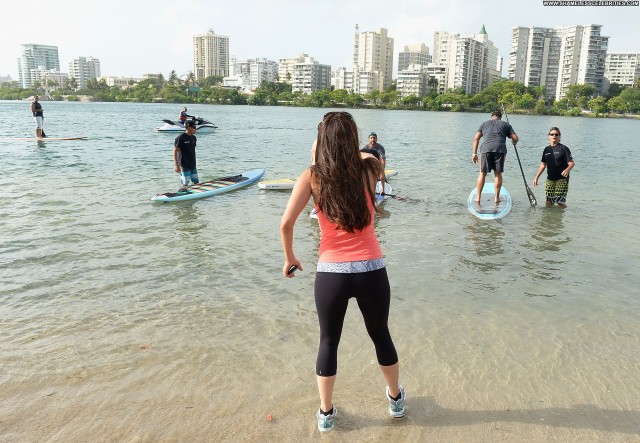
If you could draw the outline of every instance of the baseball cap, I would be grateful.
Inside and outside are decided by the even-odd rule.
[[[496,110],[491,113],[491,116],[497,116],[501,117],[502,116],[502,112],[500,110]]]
[[[197,126],[195,122],[193,121],[187,121],[185,124],[185,128],[190,127],[197,129]]]
[[[376,136],[377,138],[377,136],[376,132],[372,132],[368,135],[371,136]]]

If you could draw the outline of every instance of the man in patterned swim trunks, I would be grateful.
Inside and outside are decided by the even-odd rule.
[[[547,169],[547,178],[545,187],[546,199],[546,206],[552,206],[555,202],[561,207],[566,208],[566,198],[568,191],[569,174],[575,165],[571,152],[567,146],[559,143],[561,134],[560,130],[556,127],[552,127],[548,134],[551,144],[544,149],[539,169],[533,181],[533,185],[537,186],[540,175]]]

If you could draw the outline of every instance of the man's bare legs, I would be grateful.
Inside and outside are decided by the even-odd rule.
[[[497,205],[500,201],[500,193],[503,181],[502,177],[502,173],[496,172],[494,170],[495,176],[494,182],[495,188],[495,197],[494,201]]]
[[[477,181],[477,195],[475,199],[474,198],[474,202],[479,203],[480,203],[482,190],[484,186],[486,178],[487,173],[481,171],[478,176]]]

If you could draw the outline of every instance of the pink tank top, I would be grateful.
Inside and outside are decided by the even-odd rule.
[[[375,210],[371,200],[367,197],[367,204],[371,218],[371,223],[365,227],[362,231],[356,231],[350,233],[338,228],[337,224],[329,220],[319,208],[315,206],[317,213],[321,234],[319,253],[319,262],[338,263],[360,261],[382,258],[383,255],[376,236],[373,225]]]

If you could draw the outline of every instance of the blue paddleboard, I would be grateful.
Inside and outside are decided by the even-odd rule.
[[[191,200],[209,197],[215,195],[231,191],[251,184],[259,180],[264,175],[265,169],[255,169],[237,175],[219,178],[189,186],[185,192],[169,192],[157,195],[150,200],[162,202],[174,202]]]
[[[506,188],[503,185],[500,192],[500,201],[497,205],[495,202],[495,189],[493,181],[485,183],[482,190],[481,199],[479,203],[474,201],[477,195],[477,189],[474,187],[469,196],[468,201],[468,208],[471,213],[480,219],[486,220],[499,219],[505,216],[511,211],[512,203],[511,197]]]

